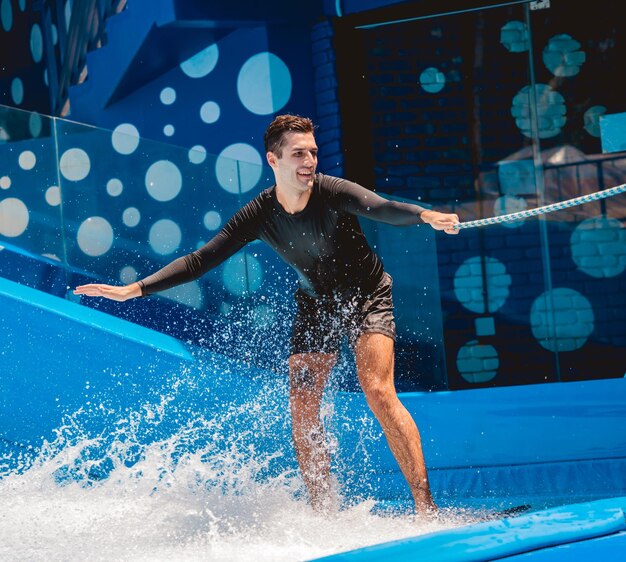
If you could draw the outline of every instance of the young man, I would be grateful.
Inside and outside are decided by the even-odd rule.
[[[404,203],[389,201],[352,182],[316,173],[318,147],[315,141],[313,124],[310,119],[291,115],[280,115],[270,124],[265,134],[266,158],[275,175],[275,185],[261,193],[234,215],[219,233],[202,248],[176,260],[147,278],[123,287],[95,284],[76,287],[75,294],[105,297],[119,301],[150,294],[196,279],[231,256],[249,242],[259,238],[270,245],[299,275],[299,287],[295,295],[297,310],[293,325],[289,363],[292,436],[301,473],[313,507],[322,508],[330,501],[330,459],[320,415],[320,405],[325,385],[336,360],[342,337],[347,336],[355,355],[358,377],[368,404],[381,425],[390,447],[410,487],[418,513],[435,509],[430,491],[418,427],[397,397],[394,385],[394,353],[395,329],[390,276],[384,272],[382,263],[368,245],[357,220],[359,216],[395,225],[412,225],[424,222],[449,234],[457,234],[458,215],[443,213]]]

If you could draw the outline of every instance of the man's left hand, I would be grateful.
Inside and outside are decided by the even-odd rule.
[[[421,213],[421,219],[426,223],[436,230],[442,230],[448,234],[458,234],[459,230],[454,226],[460,224],[459,218],[456,214],[444,213],[431,210],[426,210]]]

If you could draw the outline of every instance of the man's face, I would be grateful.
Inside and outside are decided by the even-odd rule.
[[[312,187],[317,164],[317,156],[318,150],[313,133],[290,132],[285,134],[285,141],[282,147],[282,154],[280,158],[273,152],[267,152],[267,160],[275,173],[277,185],[294,188],[300,191],[306,191]]]

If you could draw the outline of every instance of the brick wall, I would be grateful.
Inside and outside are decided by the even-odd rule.
[[[329,175],[342,176],[344,171],[344,165],[341,142],[341,123],[337,93],[337,80],[333,42],[334,32],[330,21],[325,20],[314,25],[311,34],[315,83],[315,98],[317,114],[317,124],[319,128],[316,135],[319,150],[319,169]]]

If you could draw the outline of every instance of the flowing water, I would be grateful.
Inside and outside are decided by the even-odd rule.
[[[156,394],[134,408],[122,408],[96,400],[69,416],[39,450],[7,453],[0,462],[0,561],[120,560],[137,561],[179,560],[244,561],[267,562],[306,560],[375,543],[426,533],[467,523],[467,518],[451,514],[431,522],[409,515],[386,516],[372,512],[373,500],[354,502],[330,513],[320,514],[308,507],[289,443],[289,419],[285,413],[286,389],[280,383],[240,402],[219,402],[211,411],[193,415],[181,397],[185,381],[168,382],[168,393]]]

